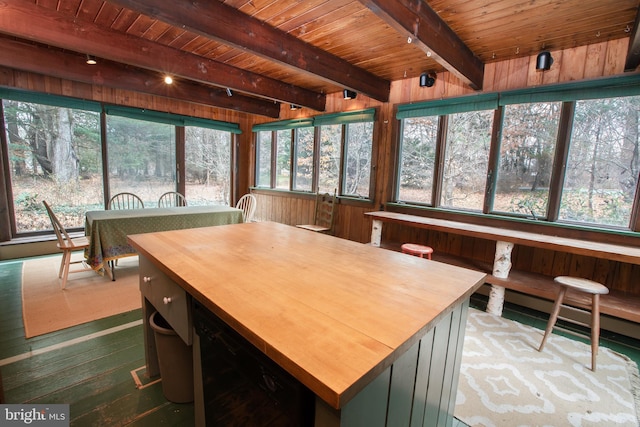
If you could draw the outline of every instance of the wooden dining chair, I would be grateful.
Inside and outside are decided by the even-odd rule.
[[[141,198],[133,193],[127,192],[122,192],[113,196],[110,200],[107,207],[108,210],[123,209],[140,209],[144,208],[144,204]]]
[[[181,193],[173,191],[169,191],[161,195],[158,201],[158,207],[182,207],[187,206],[187,202],[185,197]]]
[[[297,227],[317,232],[331,233],[333,232],[336,195],[337,190],[334,190],[333,196],[328,193],[323,194],[317,193],[316,197],[314,215],[314,220],[312,224],[306,224],[296,225]]]
[[[73,273],[91,270],[84,260],[76,261],[71,262],[71,256],[73,251],[83,250],[89,247],[90,242],[87,237],[71,238],[56,216],[47,202],[43,201],[58,241],[57,246],[63,253],[58,277],[62,279],[61,288],[65,289],[69,273]],[[82,264],[84,268],[71,271],[70,264]]]
[[[245,194],[237,201],[236,208],[243,210],[243,222],[247,223],[252,222],[257,206],[257,201],[255,197],[251,194]]]

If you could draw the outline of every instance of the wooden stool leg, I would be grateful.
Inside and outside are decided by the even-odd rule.
[[[567,289],[565,286],[561,286],[553,308],[552,312],[548,321],[546,329],[541,343],[538,351],[542,351],[548,337],[551,333],[555,324],[562,305],[563,299]]]
[[[592,309],[591,336],[592,366],[592,371],[595,372],[596,370],[596,360],[598,352],[599,344],[600,323],[599,306],[599,294],[594,294],[592,297]]]

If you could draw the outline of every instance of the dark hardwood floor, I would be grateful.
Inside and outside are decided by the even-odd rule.
[[[39,403],[48,404],[63,403],[70,404],[71,426],[153,426],[164,425],[187,426],[194,424],[193,404],[175,404],[164,399],[160,382],[138,389],[131,372],[140,369],[139,373],[144,385],[151,381],[144,379],[144,349],[140,309],[130,312],[25,340],[21,303],[22,261],[0,261],[0,367],[6,403]],[[51,316],[56,316],[56,308],[51,306]]]

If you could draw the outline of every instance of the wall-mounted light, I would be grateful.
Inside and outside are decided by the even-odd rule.
[[[553,63],[553,59],[550,52],[548,51],[543,51],[538,54],[536,64],[536,70],[543,71],[549,70],[551,66]]]
[[[86,64],[91,65],[96,65],[97,63],[96,59],[92,56],[87,54],[86,57]]]
[[[425,72],[420,75],[419,84],[422,87],[432,87],[435,83],[437,75],[435,73],[431,72]]]
[[[343,95],[344,99],[356,99],[357,95],[357,93],[353,91],[346,89],[343,90]]]
[[[173,78],[171,76],[167,75],[164,78],[164,83],[168,85],[171,85],[173,82]]]

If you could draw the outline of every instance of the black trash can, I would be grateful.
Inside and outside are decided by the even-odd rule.
[[[158,312],[154,312],[149,319],[150,325],[154,332],[163,392],[166,399],[176,403],[188,403],[194,400],[193,366],[192,347],[185,344],[164,318]]]

